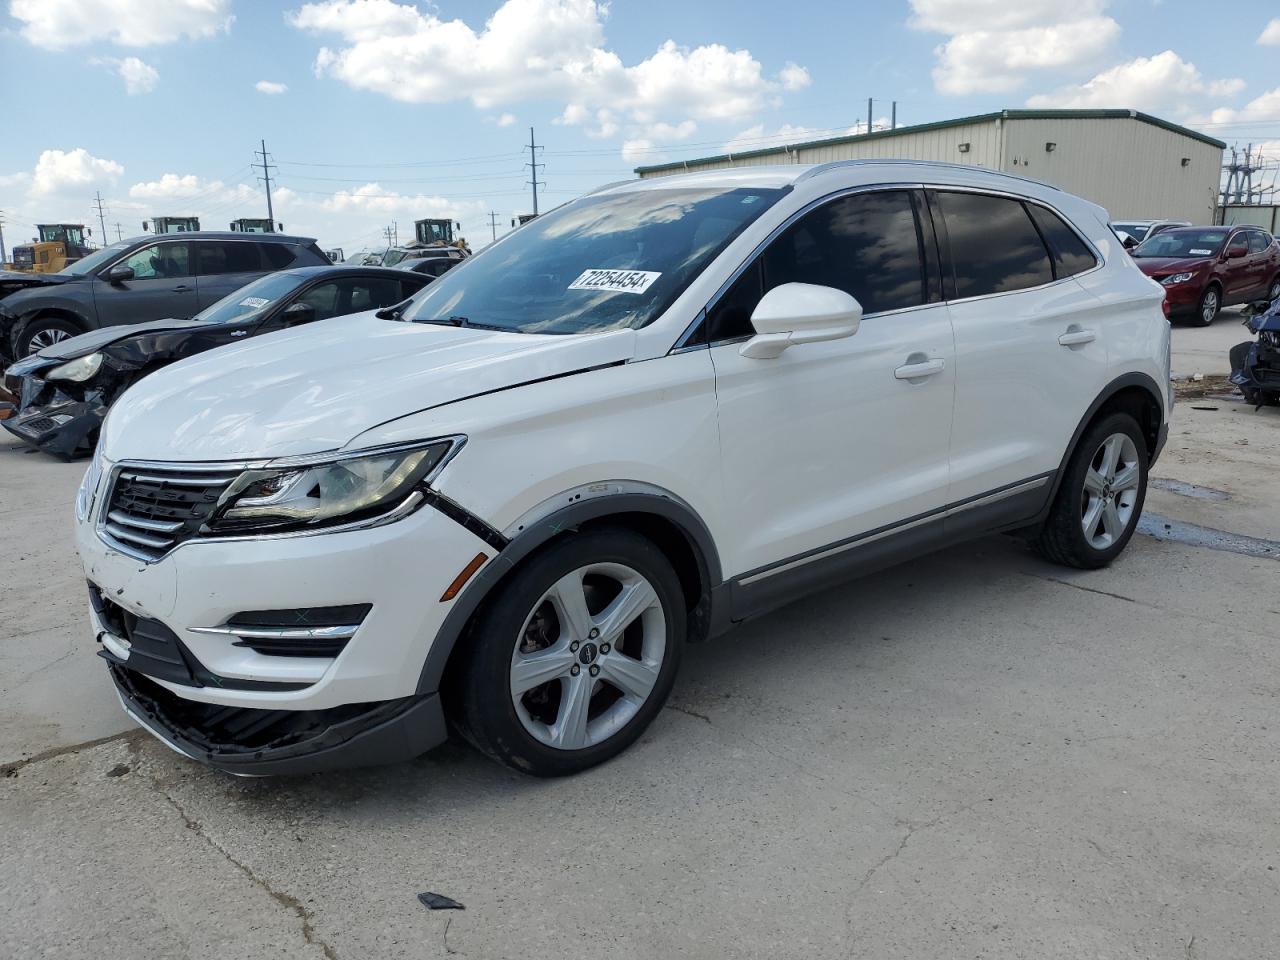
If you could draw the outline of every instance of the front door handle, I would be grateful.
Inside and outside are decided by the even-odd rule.
[[[912,380],[931,376],[941,373],[945,368],[945,361],[941,359],[932,359],[917,361],[913,358],[908,359],[913,361],[898,367],[894,371],[895,378],[901,380]]]
[[[1077,328],[1069,330],[1058,338],[1059,344],[1068,347],[1090,343],[1096,341],[1096,331]]]
[[[188,285],[182,284],[172,288],[173,292],[185,292],[194,289]]]

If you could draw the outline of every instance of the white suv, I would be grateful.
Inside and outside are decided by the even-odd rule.
[[[229,772],[282,773],[409,758],[445,740],[447,721],[487,755],[534,775],[570,774],[613,756],[638,737],[669,695],[684,646],[856,574],[991,531],[1020,531],[1053,560],[1086,569],[1111,562],[1132,535],[1170,415],[1169,336],[1160,290],[1125,255],[1101,208],[1039,183],[965,167],[907,162],[849,162],[810,167],[755,167],[611,185],[541,217],[454,269],[400,308],[336,319],[209,352],[150,375],[114,405],[78,499],[78,543],[90,587],[94,628],[126,711],[176,750]]]

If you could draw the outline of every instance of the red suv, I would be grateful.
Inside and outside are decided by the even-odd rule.
[[[1143,272],[1164,286],[1171,319],[1189,318],[1198,325],[1209,325],[1222,307],[1265,298],[1272,300],[1280,298],[1280,246],[1270,234],[1255,226],[1224,227],[1180,227],[1167,229],[1149,238],[1130,252]]]

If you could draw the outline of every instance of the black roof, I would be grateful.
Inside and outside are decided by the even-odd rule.
[[[308,244],[316,242],[314,238],[278,233],[262,233],[239,231],[202,231],[153,234],[141,234],[129,239],[130,243],[161,239],[238,239],[271,240],[294,244]]]
[[[310,278],[308,277],[334,274],[379,275],[392,279],[403,279],[405,271],[393,267],[367,266],[348,264],[321,264],[290,268],[276,272]]]

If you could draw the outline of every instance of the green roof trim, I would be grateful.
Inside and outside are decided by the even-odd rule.
[[[1007,109],[1001,111],[948,120],[937,121],[860,134],[793,143],[782,146],[760,148],[748,151],[637,167],[634,171],[637,175],[694,168],[707,164],[769,156],[786,149],[795,150],[862,142],[936,130],[1001,120],[1120,119],[1134,119],[1224,150],[1226,143],[1201,133],[1160,118],[1134,110],[1122,109],[1069,109],[1053,110]]]

